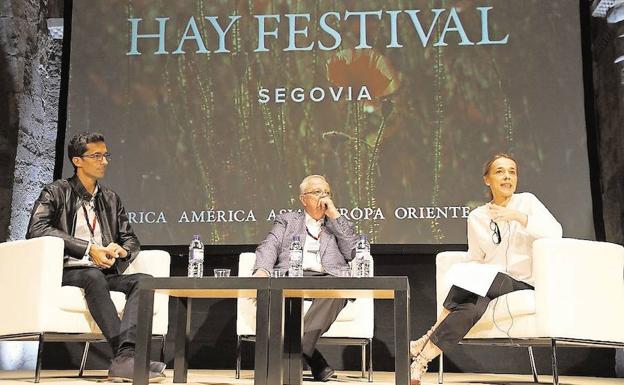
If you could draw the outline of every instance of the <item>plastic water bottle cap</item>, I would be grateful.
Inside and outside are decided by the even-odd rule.
[[[200,235],[193,235],[193,240],[199,240],[200,239]]]

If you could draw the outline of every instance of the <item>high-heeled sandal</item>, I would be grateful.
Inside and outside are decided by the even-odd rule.
[[[417,354],[414,358],[410,366],[410,385],[420,385],[421,381],[422,375],[427,372],[428,364],[430,360],[429,360],[421,354]]]

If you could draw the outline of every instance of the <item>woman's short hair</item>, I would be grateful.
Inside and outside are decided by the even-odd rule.
[[[518,163],[514,157],[506,153],[497,153],[493,155],[489,158],[489,160],[484,164],[483,175],[484,177],[488,175],[491,167],[493,163],[497,160],[501,158],[504,158],[512,160],[516,165],[516,168],[518,168]]]

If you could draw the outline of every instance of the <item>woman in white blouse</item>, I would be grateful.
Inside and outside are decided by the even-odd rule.
[[[411,368],[411,385],[419,385],[422,374],[426,372],[428,363],[446,349],[457,344],[480,319],[491,300],[516,290],[533,290],[532,263],[532,245],[535,240],[541,238],[560,238],[562,234],[562,227],[541,202],[531,193],[515,193],[517,184],[518,168],[516,161],[510,156],[505,154],[496,154],[485,165],[483,177],[485,185],[489,187],[491,201],[471,212],[467,221],[468,250],[465,262],[469,263],[452,270],[452,286],[444,302],[444,308],[434,326],[418,340],[410,342]],[[467,274],[468,271],[474,272],[476,267],[478,274]]]

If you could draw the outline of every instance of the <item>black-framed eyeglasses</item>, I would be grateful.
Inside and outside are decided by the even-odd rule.
[[[500,230],[498,224],[492,219],[491,218],[490,224],[490,228],[492,232],[492,233],[491,237],[494,244],[498,245],[500,244],[502,239],[501,236]]]
[[[312,195],[316,197],[324,196],[328,196],[331,197],[331,193],[330,191],[318,190],[314,190],[312,191],[305,192],[301,195]]]
[[[88,154],[84,154],[79,157],[84,158],[89,158],[99,162],[102,162],[104,158],[108,161],[110,162],[111,158],[111,152],[101,153],[97,152],[99,153]]]

